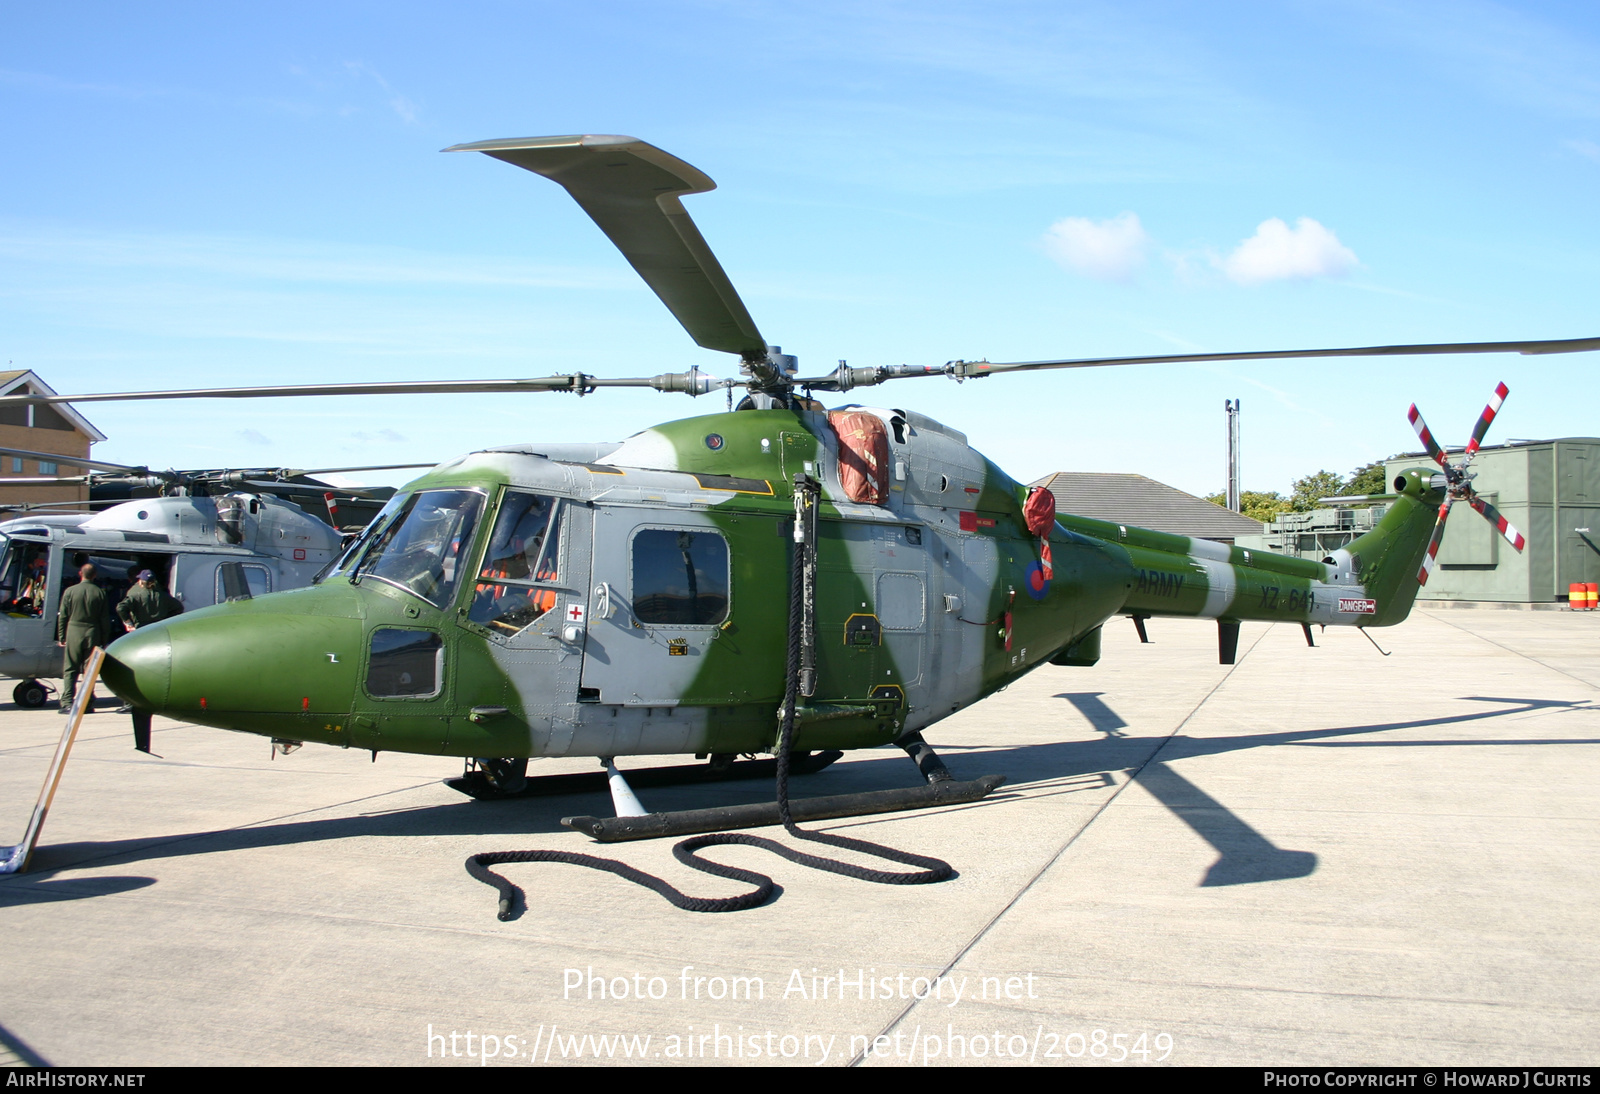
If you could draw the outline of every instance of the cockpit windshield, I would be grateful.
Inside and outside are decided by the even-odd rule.
[[[424,490],[407,497],[386,525],[368,537],[371,543],[352,572],[352,581],[372,577],[403,588],[442,608],[448,604],[456,589],[484,500],[482,492],[463,489]]]
[[[5,546],[0,556],[0,612],[10,615],[36,617],[43,614],[47,591],[48,545],[0,537],[0,543]]]
[[[313,578],[313,584],[318,584],[327,579],[351,570],[362,552],[377,534],[381,533],[411,496],[407,494],[397,494],[392,496],[382,509],[360,532],[351,539],[340,555],[321,572]]]

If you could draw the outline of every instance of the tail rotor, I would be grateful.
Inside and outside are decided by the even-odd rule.
[[[1434,438],[1414,403],[1407,415],[1428,454],[1443,469],[1446,492],[1418,577],[1419,584],[1425,585],[1435,564],[1449,512],[1456,501],[1463,501],[1489,521],[1514,549],[1521,553],[1527,541],[1494,507],[1480,497],[1471,485],[1475,475],[1468,470],[1480,447],[1484,437],[1509,392],[1506,384],[1500,383],[1474,428],[1470,439],[1458,461],[1452,465],[1446,453]]]

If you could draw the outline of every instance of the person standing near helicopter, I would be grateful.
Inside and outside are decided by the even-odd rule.
[[[96,582],[97,571],[92,563],[85,562],[80,568],[80,581],[63,592],[57,619],[57,642],[64,647],[63,688],[61,695],[61,713],[68,713],[75,698],[81,671],[92,649],[108,644],[110,628],[108,597]],[[92,694],[85,704],[85,713],[93,710]]]
[[[182,604],[160,587],[152,570],[144,569],[137,576],[137,582],[117,606],[117,614],[130,631],[182,613]]]
[[[128,630],[132,631],[181,613],[184,609],[181,603],[160,586],[154,572],[148,568],[140,571],[134,585],[116,607],[116,613]],[[125,703],[117,708],[116,713],[132,713],[131,705]],[[141,750],[149,752],[147,744]]]

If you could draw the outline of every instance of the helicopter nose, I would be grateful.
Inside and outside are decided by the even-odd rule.
[[[110,645],[101,672],[101,679],[120,699],[144,710],[159,710],[168,706],[171,683],[171,639],[165,627],[151,627],[132,631]]]
[[[329,724],[342,725],[351,708],[361,657],[361,622],[346,603],[312,588],[201,608],[136,630],[109,645],[102,678],[117,695],[138,709],[193,723],[254,732],[283,730],[287,717],[312,722],[324,714]],[[311,601],[323,615],[309,615],[304,602]]]

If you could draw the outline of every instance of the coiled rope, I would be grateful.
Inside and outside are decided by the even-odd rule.
[[[506,863],[559,862],[609,872],[652,890],[680,909],[707,913],[740,911],[762,905],[781,890],[769,875],[704,859],[697,852],[713,846],[740,845],[759,847],[804,866],[879,884],[910,885],[940,882],[955,876],[954,868],[941,859],[913,854],[864,840],[801,829],[793,822],[788,799],[788,779],[798,697],[804,586],[804,544],[797,542],[791,578],[786,679],[776,760],[776,792],[781,823],[790,836],[919,868],[909,872],[876,870],[804,852],[764,837],[739,833],[713,833],[693,836],[674,845],[674,858],[694,870],[751,885],[750,892],[722,898],[693,897],[666,881],[618,860],[573,852],[541,850],[478,853],[465,860],[466,872],[499,892],[498,918],[503,922],[515,918],[526,904],[523,889],[489,867]]]

